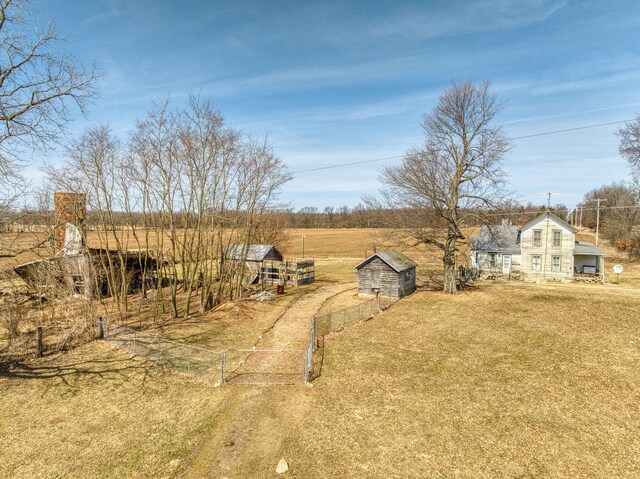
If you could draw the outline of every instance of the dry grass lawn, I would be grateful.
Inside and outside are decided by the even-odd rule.
[[[27,362],[0,377],[2,404],[0,411],[0,477],[152,477],[271,478],[281,456],[289,460],[291,478],[633,478],[640,477],[640,268],[607,248],[607,271],[617,261],[626,266],[619,285],[484,283],[452,298],[437,292],[419,291],[370,320],[326,337],[322,373],[312,386],[267,387],[229,386],[214,388],[195,379],[139,361],[98,341],[63,354]],[[271,303],[237,302],[208,315],[173,323],[158,321],[153,329],[158,334],[215,349],[251,345],[299,295],[331,282],[355,282],[353,268],[372,248],[372,230],[302,230],[293,234],[306,234],[305,255],[316,258],[317,284],[295,289]],[[340,309],[361,301],[351,290],[327,299],[320,312]],[[428,256],[408,252],[424,269],[438,265]],[[297,247],[284,252],[287,256],[299,256]]]
[[[202,385],[188,377],[169,372],[138,360],[101,342],[94,342],[66,354],[24,364],[11,372],[10,376],[0,376],[2,403],[0,410],[0,478],[112,478],[135,477],[147,478],[172,477],[183,465],[183,460],[198,443],[205,430],[214,426],[219,412],[232,390]]]
[[[281,454],[292,462],[291,477],[403,478],[408,477],[513,478],[640,477],[640,316],[640,299],[637,294],[609,295],[606,290],[584,286],[579,292],[530,285],[504,286],[500,285],[471,291],[450,299],[439,293],[418,292],[367,322],[326,339],[323,375],[314,382],[304,420],[293,429]]]

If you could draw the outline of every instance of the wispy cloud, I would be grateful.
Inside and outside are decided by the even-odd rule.
[[[640,68],[626,71],[600,74],[596,76],[568,81],[561,82],[532,89],[532,94],[537,95],[547,95],[552,94],[573,92],[593,89],[608,88],[614,85],[631,81],[636,82],[640,77]]]
[[[545,20],[567,4],[567,0],[547,0],[529,1],[507,0],[484,0],[471,2],[461,5],[452,1],[448,8],[440,9],[432,8],[431,4],[425,4],[424,8],[414,6],[396,9],[387,17],[367,27],[365,32],[374,37],[409,37],[425,39],[432,38],[464,35],[473,33],[516,28]]]

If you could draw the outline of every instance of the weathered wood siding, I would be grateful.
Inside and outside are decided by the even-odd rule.
[[[362,294],[374,294],[378,291],[381,296],[402,297],[409,294],[415,290],[415,268],[411,268],[405,271],[398,273],[379,258],[375,258],[358,270],[358,291]],[[375,288],[373,282],[376,275],[379,275],[379,288]]]
[[[283,255],[273,249],[270,249],[266,256],[264,257],[264,261],[283,261]]]
[[[472,266],[478,268],[482,274],[489,273],[498,273],[502,274],[503,270],[503,256],[506,254],[500,253],[496,253],[496,263],[495,267],[492,267],[490,259],[490,254],[487,252],[472,252]],[[511,257],[511,273],[516,273],[521,271],[522,263],[521,254],[509,254]]]
[[[414,267],[398,273],[398,282],[399,286],[398,293],[398,297],[402,297],[407,295],[415,291],[416,287],[416,271],[415,267]]]
[[[575,242],[575,235],[563,225],[559,224],[552,218],[541,218],[539,222],[521,232],[522,270],[525,274],[535,276],[543,276],[551,278],[569,278],[573,276],[574,261],[573,254]],[[561,231],[561,246],[554,246],[553,236],[553,230]],[[534,230],[541,230],[541,242],[539,247],[534,244]],[[560,271],[552,271],[554,256],[560,256]],[[534,270],[534,256],[540,256],[540,270]]]

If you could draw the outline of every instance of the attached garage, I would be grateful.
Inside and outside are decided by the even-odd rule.
[[[416,288],[416,263],[405,255],[396,251],[376,253],[355,267],[358,275],[358,292],[361,294],[372,294],[400,298],[413,292]]]

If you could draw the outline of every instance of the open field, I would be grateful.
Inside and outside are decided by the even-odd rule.
[[[137,359],[97,341],[65,353],[19,363],[0,375],[3,406],[0,410],[0,477],[151,477],[272,478],[279,458],[286,457],[291,469],[285,477],[386,478],[422,477],[623,478],[640,477],[640,265],[619,257],[607,246],[607,272],[616,261],[626,266],[620,284],[592,285],[558,283],[538,284],[479,282],[466,292],[450,298],[438,292],[419,291],[371,319],[325,338],[322,374],[311,386],[227,386],[216,388],[192,378]],[[272,302],[239,301],[209,313],[173,322],[151,317],[148,305],[132,303],[130,324],[140,323],[153,333],[210,348],[251,347],[301,296],[333,283],[356,283],[352,268],[361,260],[374,233],[370,230],[296,230],[305,236],[305,256],[316,257],[317,284],[291,289]],[[363,302],[352,288],[328,298],[318,309],[323,313]],[[427,257],[410,253],[424,269],[438,266]],[[285,255],[299,256],[291,245]]]

